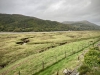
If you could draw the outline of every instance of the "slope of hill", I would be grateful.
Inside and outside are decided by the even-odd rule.
[[[74,27],[67,24],[65,25],[61,23],[55,21],[45,20],[40,19],[33,17],[27,16],[16,14],[0,14],[0,31],[10,31],[19,32],[17,31],[21,32],[25,31],[29,32],[27,31],[64,31],[71,30],[75,30],[75,28]]]
[[[97,25],[88,21],[84,20],[85,21],[65,21],[61,23],[65,24],[69,24],[73,26],[79,30],[100,30],[100,26]]]
[[[62,23],[56,21],[44,20],[38,18],[27,16],[22,15],[18,14],[0,14],[0,31],[3,32],[3,31],[6,32],[24,32],[35,31],[39,32],[40,31],[61,31],[76,30],[96,30],[100,29],[100,26],[98,26],[92,23],[85,21],[78,22]]]

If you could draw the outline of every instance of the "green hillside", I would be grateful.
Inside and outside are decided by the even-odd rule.
[[[100,30],[100,26],[95,25],[94,23],[94,25],[91,23],[87,23],[89,24],[85,23],[78,22],[71,24],[67,24],[63,23],[65,24],[56,21],[44,20],[38,18],[27,16],[22,15],[18,14],[0,14],[0,31],[3,32],[28,32],[32,31],[35,32],[50,31],[62,31],[77,30]]]
[[[62,31],[71,30],[75,30],[75,28],[74,27],[67,24],[65,25],[61,23],[54,21],[44,20],[33,17],[26,16],[17,14],[11,14],[13,15],[9,14],[0,14],[0,31],[9,31],[18,32],[22,32],[26,31],[24,32],[35,31]]]
[[[64,21],[63,24],[70,24],[70,25],[75,27],[76,28],[78,29],[76,30],[100,30],[100,26],[97,25],[88,21],[84,20],[85,21]]]

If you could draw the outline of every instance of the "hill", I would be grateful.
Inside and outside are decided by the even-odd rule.
[[[76,28],[78,29],[76,30],[100,30],[100,26],[97,25],[88,21],[84,20],[82,21],[65,21],[61,23],[65,24],[69,24],[75,27]]]
[[[3,32],[31,32],[29,31],[35,32],[50,31],[62,31],[77,30],[100,30],[100,26],[98,26],[94,24],[87,21],[74,22],[68,23],[67,22],[61,23],[56,21],[44,20],[34,17],[21,15],[22,14],[0,14],[0,31]]]
[[[8,31],[18,32],[22,32],[26,31],[24,32],[35,31],[64,31],[71,30],[75,30],[75,28],[74,27],[69,25],[69,24],[64,25],[64,24],[54,21],[47,20],[43,20],[38,18],[27,16],[22,15],[18,14],[0,14],[0,31],[5,31],[9,32]]]

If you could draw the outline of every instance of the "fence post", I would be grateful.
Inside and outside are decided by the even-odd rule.
[[[79,62],[80,58],[78,55],[78,60]]]
[[[44,71],[44,61],[42,61],[42,68]]]
[[[73,52],[73,47],[72,49],[72,54]]]
[[[82,50],[83,48],[83,43],[82,45]]]
[[[55,59],[57,63],[57,56],[55,54]]]
[[[20,70],[18,74],[21,75],[20,72]]]
[[[95,41],[93,41],[93,47],[95,47]]]
[[[80,46],[78,46],[78,50],[80,50]]]
[[[59,75],[59,70],[58,70],[56,75]]]
[[[65,52],[65,59],[66,57],[66,50]]]

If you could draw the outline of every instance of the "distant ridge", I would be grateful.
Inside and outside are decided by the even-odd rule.
[[[4,14],[0,13],[0,31],[3,32],[33,32],[31,31],[36,32],[51,31],[62,31],[77,30],[99,30],[100,29],[99,25],[98,27],[95,25],[92,26],[92,28],[86,28],[83,27],[79,24],[84,24],[82,23],[78,23],[80,22],[76,23],[77,22],[73,23],[69,24],[70,23],[66,24],[68,23],[64,24],[66,23],[61,23],[56,21],[44,20],[34,17],[21,15],[22,14]],[[86,27],[88,26],[88,24],[86,25],[85,23]],[[92,23],[91,24],[89,27],[91,27]]]
[[[75,27],[80,30],[100,30],[100,26],[97,25],[86,20],[82,20],[84,21],[65,21],[61,23],[66,24],[70,24],[70,25]]]

